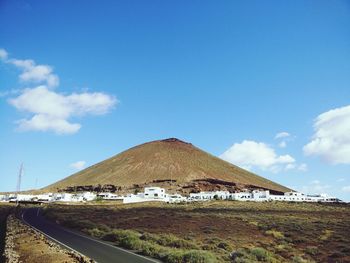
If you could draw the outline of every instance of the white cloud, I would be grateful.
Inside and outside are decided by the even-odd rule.
[[[23,71],[19,76],[20,80],[23,82],[30,82],[39,84],[42,83],[48,86],[49,87],[55,87],[59,85],[59,79],[57,75],[53,74],[53,70],[51,66],[47,65],[36,65],[36,63],[32,60],[25,60],[11,59],[7,62],[14,65]]]
[[[84,161],[77,161],[77,162],[70,164],[70,167],[76,170],[83,170],[81,169],[85,168],[86,162]]]
[[[296,168],[300,171],[306,172],[308,169],[308,168],[307,164],[303,163],[301,164]]]
[[[6,50],[4,49],[0,49],[0,59],[3,60],[7,60],[8,56],[8,54]]]
[[[110,111],[118,102],[115,97],[101,92],[86,92],[67,94],[62,94],[51,89],[59,85],[59,79],[57,75],[53,73],[52,67],[48,65],[38,65],[32,60],[8,59],[7,53],[4,49],[0,49],[0,58],[5,62],[13,65],[23,71],[19,76],[20,80],[27,84],[42,84],[32,88],[27,88],[20,91],[18,96],[7,100],[12,106],[28,115],[25,119],[21,119],[16,122],[20,131],[52,131],[58,134],[72,134],[77,132],[82,126],[78,123],[72,123],[71,118],[79,116],[90,115],[101,115]],[[0,93],[0,97],[17,94],[19,90],[13,90]]]
[[[16,89],[10,89],[12,90],[7,90],[0,92],[0,98],[9,96],[10,95],[14,95],[20,93],[20,90]]]
[[[323,184],[318,180],[314,180],[309,183],[309,184],[302,187],[302,192],[309,194],[319,194],[326,193],[330,190],[331,186],[327,184]]]
[[[305,154],[309,156],[313,155],[315,156],[319,156],[325,161],[332,164],[350,164],[350,104],[348,106],[337,108],[321,114],[315,119],[314,128],[315,132],[312,139],[303,149]]]
[[[275,135],[275,140],[280,140],[282,139],[278,145],[280,148],[286,148],[287,146],[287,141],[290,141],[291,139],[291,134],[287,132],[280,132]]]
[[[285,170],[291,170],[296,168],[296,164],[292,163],[288,164],[287,164],[285,168]]]
[[[286,138],[292,136],[287,132],[280,132],[275,135],[275,139]]]
[[[286,141],[281,141],[283,142],[280,142],[278,146],[281,148],[285,148],[287,145]]]
[[[41,114],[36,114],[30,119],[22,119],[17,121],[18,127],[17,129],[20,131],[43,131],[41,132],[51,131],[55,132],[57,134],[73,134],[77,132],[81,127],[81,125],[77,123],[69,123],[67,120],[53,117],[53,116]]]
[[[295,163],[295,159],[289,155],[282,155],[278,156],[275,152],[273,148],[264,143],[246,140],[241,143],[236,143],[233,145],[220,156],[220,158],[244,168],[251,169],[256,167],[263,170],[269,170],[273,172],[278,172],[283,169],[284,169],[290,164]]]
[[[342,186],[342,191],[348,193],[350,193],[350,186],[344,186],[343,188]]]
[[[314,185],[319,185],[320,183],[320,181],[318,180],[315,180],[311,181],[311,184]]]
[[[98,115],[104,114],[114,107],[117,101],[114,97],[103,93],[74,93],[70,95],[65,95],[49,90],[45,85],[30,89],[26,89],[18,97],[8,100],[10,104],[20,110],[34,115],[28,119],[23,119],[18,121],[18,129],[21,131],[52,131],[58,134],[72,134],[76,132],[80,129],[81,125],[77,123],[71,123],[68,121],[71,117],[89,114]]]

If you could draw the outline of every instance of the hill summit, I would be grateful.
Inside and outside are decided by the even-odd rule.
[[[110,189],[123,191],[140,188],[147,186],[161,186],[174,191],[186,193],[196,191],[211,190],[225,190],[234,191],[246,188],[251,189],[257,188],[268,189],[274,192],[286,192],[290,189],[231,164],[204,151],[188,143],[175,138],[171,138],[145,143],[134,147],[72,175],[43,189],[47,191],[66,191],[74,189],[89,190],[101,189],[105,186]]]

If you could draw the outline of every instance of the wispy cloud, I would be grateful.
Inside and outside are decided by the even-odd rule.
[[[5,49],[1,49],[0,47],[0,59],[3,60],[7,60],[8,56],[8,54],[6,50]]]
[[[286,148],[287,146],[287,142],[291,140],[291,134],[287,132],[283,131],[284,132],[280,132],[276,134],[274,139],[280,141],[278,145],[281,148]]]
[[[325,193],[329,192],[331,187],[330,185],[321,183],[319,180],[314,180],[312,181],[306,185],[302,187],[302,192],[309,194],[318,194]]]
[[[76,116],[95,115],[102,115],[107,113],[114,108],[118,101],[114,96],[101,92],[88,92],[65,94],[52,90],[59,85],[59,79],[57,75],[53,73],[52,67],[45,65],[38,65],[32,60],[9,59],[6,51],[0,48],[0,57],[6,62],[13,65],[23,71],[19,76],[21,82],[28,84],[41,84],[34,87],[21,90],[19,96],[8,99],[9,104],[13,106],[20,111],[30,115],[30,117],[22,119],[16,121],[18,131],[51,131],[57,134],[74,134],[81,128],[81,124],[72,122],[71,119]],[[10,91],[3,93],[4,96],[10,94]]]
[[[275,139],[277,139],[286,138],[291,136],[290,133],[286,132],[280,132],[275,135]]]
[[[84,167],[85,169],[86,163],[85,161],[78,161],[76,162],[75,162],[71,164],[70,163],[70,167],[76,170],[82,170]]]
[[[21,92],[21,90],[19,89],[9,89],[11,90],[1,91],[0,94],[0,98],[5,97],[12,95],[15,95]]]
[[[35,84],[41,83],[42,84],[46,84],[46,86],[51,87],[57,87],[59,84],[59,77],[55,74],[53,73],[53,69],[51,66],[47,65],[36,65],[36,63],[32,60],[25,60],[11,59],[6,62],[14,65],[22,71],[23,72],[19,75],[19,79],[23,82],[26,83],[31,82]]]
[[[280,148],[286,148],[287,144],[287,142],[285,141],[280,142],[278,145]]]

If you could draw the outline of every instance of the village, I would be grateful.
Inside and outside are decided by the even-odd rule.
[[[0,202],[25,203],[51,203],[55,202],[66,203],[89,202],[96,201],[118,201],[125,204],[147,202],[185,203],[188,202],[199,202],[215,200],[240,201],[267,202],[277,201],[282,202],[301,202],[338,203],[342,202],[340,199],[323,194],[308,195],[300,192],[291,191],[287,192],[282,195],[271,194],[269,190],[247,190],[239,192],[230,193],[229,191],[211,191],[194,193],[190,193],[189,196],[183,196],[179,194],[168,194],[164,188],[158,187],[145,187],[143,192],[134,194],[120,195],[109,192],[93,193],[95,192],[67,193],[48,193],[35,195],[33,194],[24,194],[16,193],[0,195]]]

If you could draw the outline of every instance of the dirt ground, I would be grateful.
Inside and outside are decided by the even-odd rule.
[[[54,206],[49,208],[48,216],[63,224],[80,229],[106,226],[117,229],[130,229],[145,232],[160,234],[171,234],[194,241],[200,246],[213,251],[218,254],[228,252],[212,248],[218,244],[227,243],[233,251],[242,248],[262,247],[285,262],[295,262],[296,258],[300,258],[300,262],[350,262],[350,205],[312,204],[302,203],[298,204],[288,203],[260,203],[246,202],[216,201],[214,202],[197,203],[182,205],[175,205],[156,203],[125,205],[73,206]],[[71,219],[75,220],[75,225],[71,224]]]

